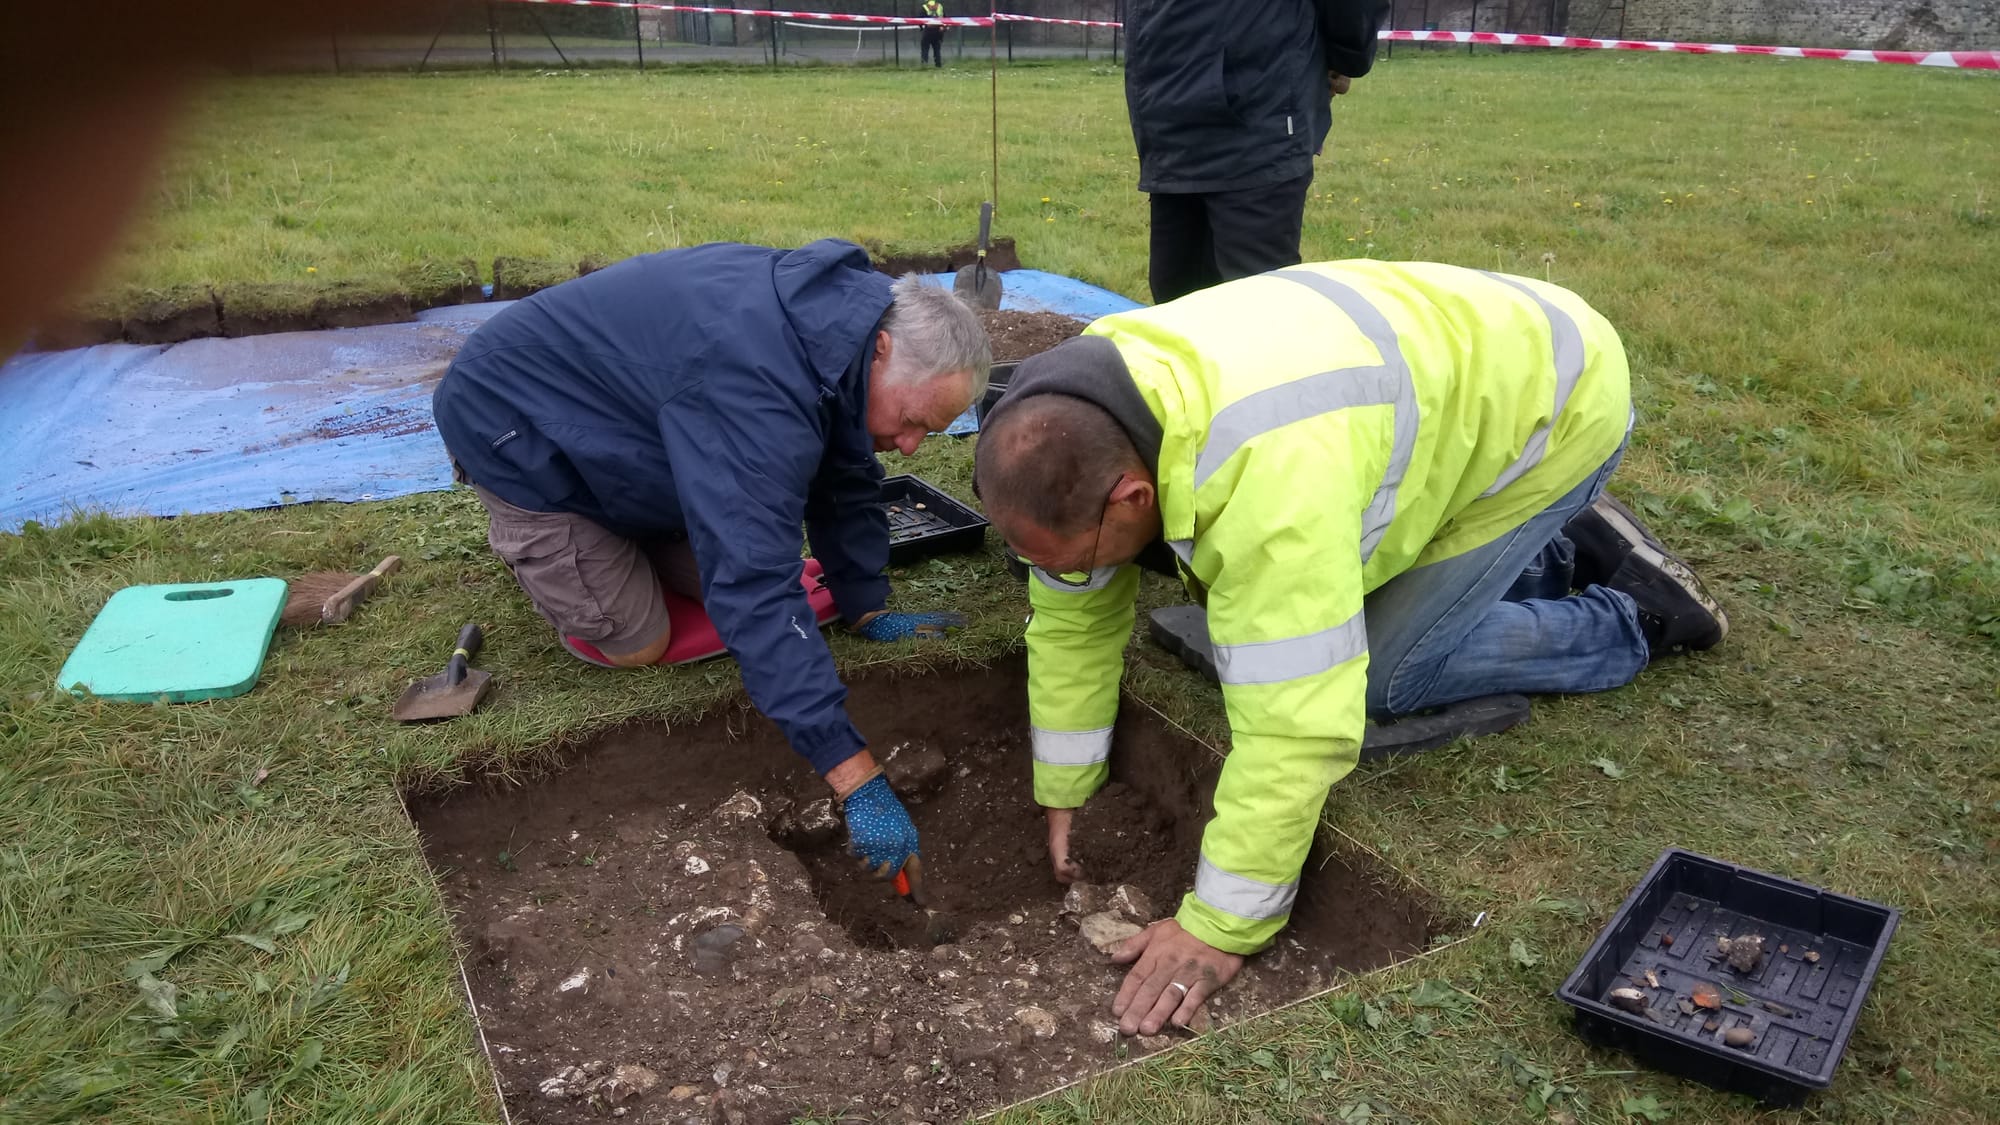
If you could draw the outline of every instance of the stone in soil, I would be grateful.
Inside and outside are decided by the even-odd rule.
[[[1106,905],[1108,909],[1129,921],[1142,926],[1159,917],[1151,898],[1136,886],[1127,884],[1118,886],[1111,894]]]
[[[905,742],[894,746],[882,763],[886,778],[892,789],[907,800],[919,800],[935,795],[947,782],[951,769],[951,761],[941,750],[925,745]]]
[[[1086,916],[1080,920],[1080,933],[1086,943],[1100,954],[1111,954],[1124,940],[1141,932],[1141,927],[1127,921],[1115,912],[1106,911]]]
[[[1098,913],[1104,909],[1108,897],[1104,888],[1092,883],[1079,881],[1070,885],[1064,897],[1063,912],[1080,917]]]
[[[600,738],[565,771],[529,788],[478,786],[412,802],[430,860],[439,869],[456,926],[478,954],[467,966],[507,1102],[522,1125],[584,1125],[631,1106],[628,1120],[783,1120],[809,1107],[856,1104],[925,1121],[960,1120],[1118,1064],[1121,1053],[1171,1046],[1170,1036],[1124,1048],[1102,1037],[1124,971],[1084,944],[1050,871],[1043,820],[1031,797],[1023,665],[1011,660],[1002,669],[913,679],[906,674],[859,675],[849,682],[852,718],[882,744],[938,749],[951,766],[930,797],[912,805],[937,906],[960,920],[955,944],[927,948],[924,914],[857,870],[818,780],[764,719],[729,711],[698,723],[631,727]],[[1099,914],[1116,898],[1146,921],[1135,892],[1156,905],[1177,900],[1194,868],[1215,761],[1144,712],[1127,710],[1113,751],[1113,785],[1079,811],[1077,840],[1097,884]],[[1291,928],[1212,1002],[1225,1024],[1427,946],[1433,929],[1419,896],[1364,869],[1346,852],[1314,852]],[[654,1092],[611,1105],[616,1066],[586,1075],[579,1060],[641,1066],[657,1075]],[[594,1095],[543,1097],[542,1083],[554,1077],[563,1091],[612,1080]],[[521,857],[512,869],[493,860],[503,849]],[[568,993],[559,984],[588,972]]]

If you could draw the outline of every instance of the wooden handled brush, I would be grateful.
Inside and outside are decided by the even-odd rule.
[[[397,572],[401,565],[401,557],[392,555],[385,558],[366,574],[356,576],[346,572],[326,571],[301,575],[289,584],[287,602],[280,619],[282,624],[297,627],[345,622],[361,602],[371,595],[381,580]]]

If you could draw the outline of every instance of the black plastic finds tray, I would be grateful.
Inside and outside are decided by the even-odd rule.
[[[978,513],[913,474],[888,477],[882,483],[880,505],[888,516],[890,539],[889,565],[900,566],[935,555],[976,551],[982,547],[988,521]]]
[[[1718,1088],[1746,1093],[1774,1106],[1799,1105],[1810,1090],[1827,1088],[1900,917],[1897,910],[1681,850],[1668,849],[1603,930],[1556,996],[1575,1008],[1576,1029],[1587,1041],[1625,1049],[1647,1063]],[[1741,939],[1761,936],[1764,950],[1749,972],[1734,968],[1720,949],[1717,938]],[[1609,1001],[1613,989],[1635,989],[1644,995],[1644,1011],[1627,1011]],[[1698,984],[1717,990],[1718,1009],[1682,1008]],[[1752,1036],[1742,1047],[1728,1045],[1724,1038],[1740,1027]]]

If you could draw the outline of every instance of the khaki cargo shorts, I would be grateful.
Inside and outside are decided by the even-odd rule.
[[[668,631],[669,617],[661,586],[699,602],[701,595],[699,572],[689,544],[681,537],[640,542],[617,535],[588,518],[568,513],[543,513],[517,507],[475,484],[471,486],[489,515],[489,545],[508,567],[541,616],[565,639],[579,639],[612,656],[641,651]],[[591,658],[571,647],[571,651],[586,661]]]

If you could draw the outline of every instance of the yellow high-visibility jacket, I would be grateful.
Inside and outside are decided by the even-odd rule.
[[[1480,547],[1529,520],[1601,467],[1623,441],[1632,416],[1627,365],[1614,329],[1572,292],[1538,281],[1441,265],[1363,260],[1301,266],[1224,284],[1166,304],[1098,319],[1086,332],[1112,340],[1164,435],[1156,480],[1164,533],[1193,596],[1204,601],[1232,735],[1193,885],[1176,917],[1189,932],[1216,948],[1245,954],[1263,947],[1285,925],[1328,788],[1354,767],[1364,730],[1367,647],[1362,598],[1400,573]],[[1127,564],[1093,590],[1030,580],[1030,700],[1037,802],[1047,807],[1078,807],[1105,782],[1124,648],[1132,629],[1139,568]]]

